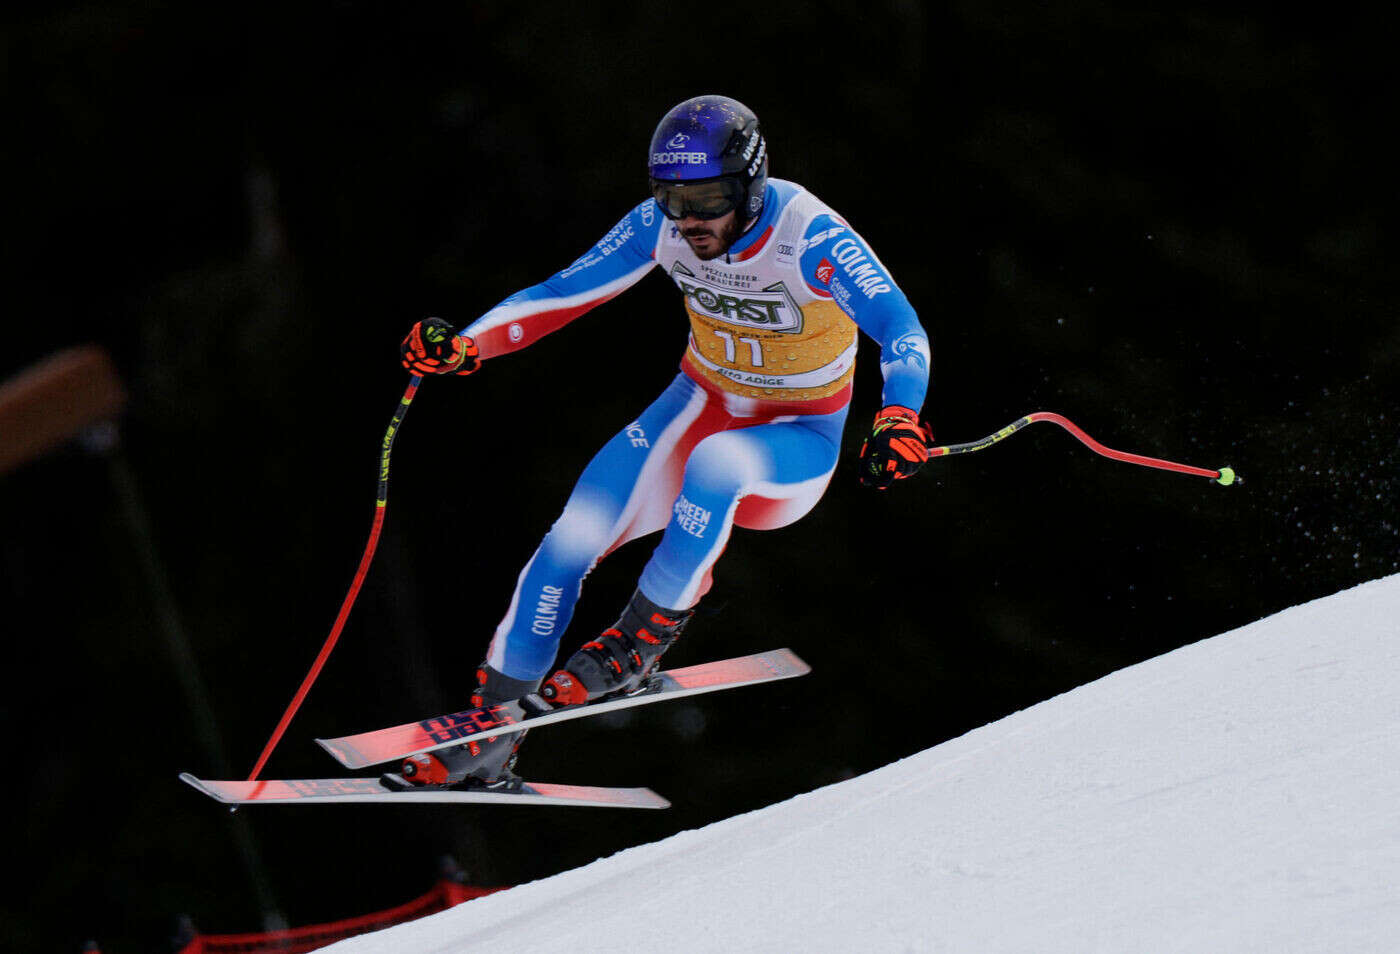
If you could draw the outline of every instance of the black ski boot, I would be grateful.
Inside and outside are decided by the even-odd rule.
[[[677,640],[695,610],[672,610],[658,606],[637,590],[619,620],[596,639],[585,644],[541,688],[540,695],[554,705],[572,705],[605,697],[622,695],[635,691],[653,671],[663,653]]]
[[[520,779],[511,772],[520,745],[526,733],[522,731],[467,742],[462,745],[418,754],[404,759],[399,773],[381,775],[381,783],[392,789],[408,789],[421,786],[463,787],[481,787],[499,790],[519,787]],[[478,708],[517,699],[534,692],[539,682],[511,678],[483,664],[477,672],[478,689],[471,697],[471,705]]]

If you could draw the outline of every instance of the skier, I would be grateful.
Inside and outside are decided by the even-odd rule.
[[[460,332],[438,317],[417,322],[401,345],[403,365],[416,374],[470,375],[485,361],[523,348],[630,287],[659,265],[682,291],[691,333],[678,375],[649,408],[606,444],[586,466],[561,514],[519,576],[514,595],[478,672],[474,707],[512,700],[536,691],[559,706],[635,691],[682,632],[704,593],[733,526],[766,530],[793,523],[813,508],[833,476],[852,387],[858,327],[880,344],[884,405],[859,453],[861,483],[882,489],[911,475],[925,462],[931,433],[918,419],[928,384],[930,354],[927,335],[889,271],[845,220],[798,184],[768,177],[767,146],[754,112],[731,98],[709,94],[684,101],[666,113],[652,136],[647,160],[651,194],[571,266],[509,297]],[[584,644],[544,684],[586,576],[601,557],[632,539],[663,529],[661,541],[641,575],[636,591],[614,626]],[[385,784],[508,784],[522,732],[411,757]]]

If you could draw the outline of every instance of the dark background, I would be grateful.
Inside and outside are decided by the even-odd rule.
[[[12,740],[5,843],[26,891],[7,894],[0,917],[10,949],[74,951],[90,936],[111,952],[162,950],[180,912],[211,933],[331,920],[393,905],[427,889],[440,855],[453,854],[477,884],[517,884],[868,771],[1127,665],[1397,569],[1393,154],[1380,146],[1393,109],[1389,31],[1350,7],[1290,16],[1222,3],[921,4],[905,1],[653,9],[554,2],[390,9],[372,4],[33,4],[5,16],[5,378],[65,345],[94,341],[109,348],[133,396],[114,448],[94,435],[0,478],[5,727]],[[1237,488],[1107,461],[1052,427],[1036,427],[982,454],[933,462],[916,481],[879,496],[856,485],[853,458],[880,397],[876,352],[866,340],[843,463],[822,506],[791,529],[736,533],[699,617],[668,665],[789,645],[814,666],[806,678],[533,733],[518,768],[536,781],[653,786],[675,802],[667,813],[394,806],[226,811],[176,781],[176,772],[245,777],[330,628],[370,528],[380,440],[405,383],[396,345],[414,320],[435,313],[461,324],[574,259],[644,195],[645,142],[666,108],[701,91],[737,96],[761,116],[776,175],[804,183],[864,233],[920,311],[936,354],[927,414],[943,442],[971,441],[1035,409],[1062,411],[1109,446],[1241,473]],[[660,274],[536,346],[466,379],[425,382],[399,436],[384,539],[345,636],[264,774],[287,777],[340,773],[311,741],[460,707],[516,577],[594,449],[642,409],[674,374],[686,334],[678,295]],[[654,541],[620,550],[589,579],[566,649],[612,622]]]

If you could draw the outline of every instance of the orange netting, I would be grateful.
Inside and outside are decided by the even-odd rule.
[[[505,889],[468,887],[449,880],[442,880],[427,894],[391,909],[330,923],[270,932],[196,936],[177,954],[304,954],[348,937],[368,933],[444,910],[466,901]]]

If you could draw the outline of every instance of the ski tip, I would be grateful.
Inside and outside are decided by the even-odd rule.
[[[761,655],[765,655],[774,661],[781,660],[784,670],[783,675],[793,677],[805,675],[811,672],[811,667],[789,648],[780,648]]]
[[[671,802],[663,796],[648,788],[639,788],[631,790],[625,790],[630,797],[628,801],[620,802],[618,807],[631,807],[645,809],[667,809],[673,806]]]
[[[341,738],[328,739],[316,738],[314,741],[343,766],[350,769],[363,769],[377,763],[364,757],[352,747],[347,745],[345,739]]]
[[[225,804],[232,804],[230,799],[226,799],[218,793],[205,784],[203,779],[192,775],[188,772],[181,772],[179,775],[179,780],[200,793],[205,794],[214,800],[221,801]]]

